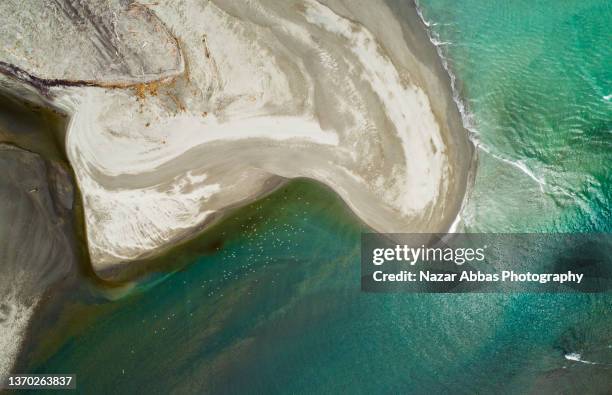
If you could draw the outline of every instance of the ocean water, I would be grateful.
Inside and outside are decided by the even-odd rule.
[[[417,393],[609,393],[612,389],[612,296],[608,294],[497,295],[365,294],[359,291],[359,237],[364,228],[330,190],[307,180],[296,180],[260,201],[239,210],[214,229],[151,263],[154,272],[122,292],[112,291],[84,278],[80,285],[61,291],[33,323],[31,339],[18,365],[22,371],[76,373],[78,386],[84,393]],[[510,2],[433,0],[420,2],[422,14],[451,71],[466,114],[466,124],[479,146],[478,169],[472,195],[462,214],[461,230],[489,232],[611,232],[612,92],[610,25],[612,5],[605,1],[514,1]]]
[[[457,2],[449,0],[420,1],[423,18],[430,23],[431,36],[457,77],[456,89],[468,111],[467,123],[480,145],[479,155],[480,165],[471,201],[463,215],[468,229],[482,231],[504,231],[610,232],[612,228],[612,173],[609,165],[612,161],[612,46],[610,38],[610,23],[612,19],[612,3],[603,0],[557,1],[492,1],[472,0]]]

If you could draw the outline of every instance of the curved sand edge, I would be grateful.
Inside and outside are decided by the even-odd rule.
[[[459,211],[467,184],[473,151],[450,91],[448,78],[411,5],[405,10],[416,18],[402,27],[385,3],[372,1],[284,2],[261,1],[258,6],[220,0],[206,5],[182,1],[150,7],[181,44],[187,72],[163,84],[148,84],[131,91],[96,88],[54,88],[55,103],[72,115],[67,136],[67,150],[83,195],[90,253],[95,270],[103,270],[155,253],[190,234],[225,209],[254,199],[270,177],[310,177],[334,189],[361,219],[376,230],[386,232],[437,232],[447,230]]]

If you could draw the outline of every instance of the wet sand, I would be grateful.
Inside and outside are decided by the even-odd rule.
[[[46,292],[77,273],[77,260],[87,254],[81,255],[78,245],[85,243],[77,230],[81,213],[72,173],[63,149],[65,122],[62,116],[49,110],[21,102],[18,98],[0,91],[0,164],[3,170],[0,180],[0,299],[0,381],[11,371],[14,359],[18,354],[30,319]]]

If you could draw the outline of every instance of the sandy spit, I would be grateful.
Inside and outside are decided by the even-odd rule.
[[[447,76],[411,5],[390,5],[382,0],[274,1],[214,0],[206,3],[181,0],[146,6],[176,39],[184,62],[184,73],[124,89],[90,86],[53,88],[54,104],[71,116],[65,144],[83,196],[89,249],[94,268],[102,271],[155,253],[178,241],[230,207],[250,201],[261,194],[262,186],[275,177],[308,177],[326,184],[336,191],[362,220],[380,232],[435,232],[447,230],[458,214],[468,182],[473,150],[454,102]]]

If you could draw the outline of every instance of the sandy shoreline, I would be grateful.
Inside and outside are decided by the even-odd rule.
[[[242,6],[232,1],[217,1],[204,6],[183,0],[169,5],[149,6],[179,44],[186,71],[164,81],[139,85],[136,89],[111,89],[100,87],[53,87],[53,103],[71,116],[65,144],[83,197],[88,242],[94,270],[105,271],[163,250],[202,229],[227,210],[258,198],[270,179],[308,177],[330,186],[367,225],[381,232],[436,232],[448,230],[462,204],[474,152],[452,97],[449,80],[413,6],[380,2],[306,1]],[[160,54],[138,53],[140,63]],[[158,63],[177,65],[177,60]]]

